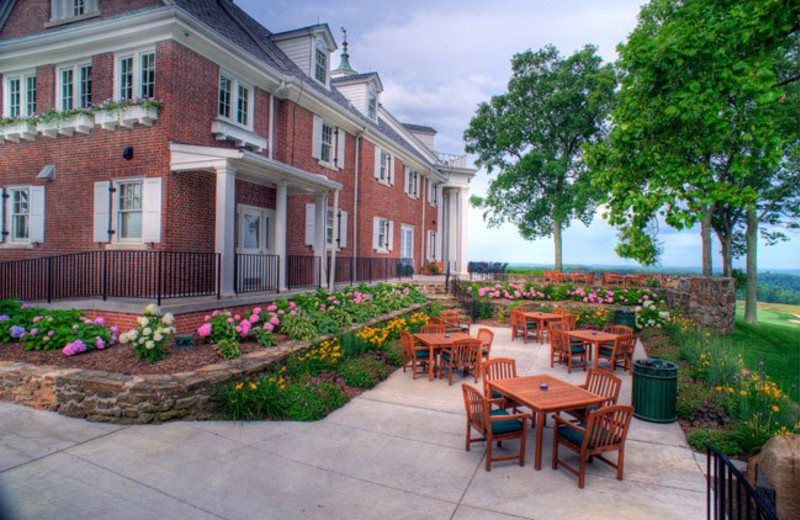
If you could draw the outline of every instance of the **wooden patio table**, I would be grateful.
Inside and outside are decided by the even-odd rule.
[[[489,387],[499,393],[510,398],[516,402],[532,409],[536,415],[535,421],[536,435],[534,466],[536,470],[541,470],[542,446],[543,430],[547,414],[569,409],[582,408],[601,404],[605,398],[582,388],[547,374],[536,375],[488,381]],[[547,384],[547,391],[540,388],[543,383]]]
[[[462,339],[469,339],[471,336],[465,333],[421,333],[411,335],[417,341],[425,345],[429,348],[429,380],[433,380],[435,358],[436,351],[452,346],[454,341]]]
[[[617,339],[621,337],[621,335],[608,333],[608,332],[588,330],[573,330],[564,332],[571,338],[578,339],[587,343],[591,343],[593,346],[593,367],[598,369],[598,358],[600,345],[611,343],[616,344]]]
[[[559,320],[563,318],[563,316],[557,314],[534,311],[520,313],[526,319],[533,319],[537,321],[538,339],[539,343],[542,343],[543,339],[543,331],[545,324],[548,320]],[[526,342],[527,336],[527,329],[526,333],[523,337],[525,343]]]

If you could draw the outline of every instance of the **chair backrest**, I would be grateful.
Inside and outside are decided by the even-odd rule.
[[[551,313],[563,316],[566,315],[570,315],[572,314],[569,309],[563,308],[554,308]]]
[[[446,326],[443,324],[428,324],[420,327],[420,333],[446,333]]]
[[[406,331],[400,331],[400,336],[402,348],[406,358],[415,358],[415,349],[413,337]]]
[[[512,327],[518,324],[521,320],[521,313],[525,311],[522,307],[518,306],[512,308],[510,312],[510,324]]]
[[[507,379],[517,377],[516,366],[515,360],[511,358],[495,358],[482,363],[481,368],[481,373],[483,378],[484,394],[488,397],[490,396],[488,382],[492,380],[503,379]]]
[[[475,338],[464,338],[453,342],[451,349],[452,355],[452,359],[461,365],[463,364],[473,366],[477,363],[479,353],[482,347],[479,339]]]
[[[621,447],[625,441],[633,413],[633,407],[626,405],[614,405],[601,408],[590,412],[587,420],[586,433],[583,440],[584,446],[588,446],[595,450]]]
[[[429,316],[428,324],[443,324],[443,322],[440,317]]]
[[[493,341],[494,335],[492,331],[486,328],[480,328],[477,333],[477,339],[480,340],[482,346],[485,351],[490,352]]]
[[[565,332],[559,328],[555,328],[550,330],[548,334],[549,336],[551,348],[555,351],[561,351],[565,352],[569,346],[569,339]]]
[[[623,335],[630,335],[634,332],[632,328],[628,326],[624,325],[614,324],[609,324],[604,327],[604,331],[614,334]]]
[[[633,354],[635,349],[636,341],[636,336],[632,334],[626,334],[617,339],[616,343],[617,351],[617,356],[624,356],[627,358],[632,359]]]
[[[607,370],[601,369],[589,368],[584,386],[586,390],[606,398],[600,406],[611,406],[617,403],[622,382],[623,381]]]
[[[489,424],[488,411],[488,405],[483,395],[474,387],[466,383],[462,383],[462,390],[467,418],[470,424],[480,432],[485,433],[488,429]]]
[[[577,316],[573,314],[564,314],[562,320],[566,327],[566,330],[574,330],[576,327]]]

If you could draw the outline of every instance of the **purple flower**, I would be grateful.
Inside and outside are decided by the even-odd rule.
[[[0,322],[2,321],[6,321],[10,319],[11,318],[7,315],[0,315]]]
[[[11,326],[10,332],[10,336],[13,338],[18,339],[22,337],[25,333],[25,328],[20,326]]]

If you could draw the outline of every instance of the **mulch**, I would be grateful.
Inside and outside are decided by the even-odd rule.
[[[209,343],[194,344],[191,348],[178,348],[173,345],[168,348],[166,358],[154,363],[149,363],[136,357],[132,346],[118,344],[102,350],[96,350],[69,357],[63,354],[60,349],[53,351],[26,351],[23,344],[9,344],[0,346],[0,361],[14,361],[40,365],[100,371],[129,375],[169,374],[190,371],[209,365],[219,363],[223,361]],[[253,342],[244,342],[239,345],[243,354],[260,351],[264,348]],[[279,343],[285,341],[285,337],[277,335]]]

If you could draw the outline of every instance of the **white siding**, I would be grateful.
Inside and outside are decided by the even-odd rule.
[[[368,83],[356,83],[358,84],[342,85],[336,85],[336,89],[356,108],[364,115],[367,116],[367,101]]]
[[[290,39],[275,42],[282,51],[303,71],[308,75],[312,75],[311,62],[313,40],[310,35],[305,35]]]

